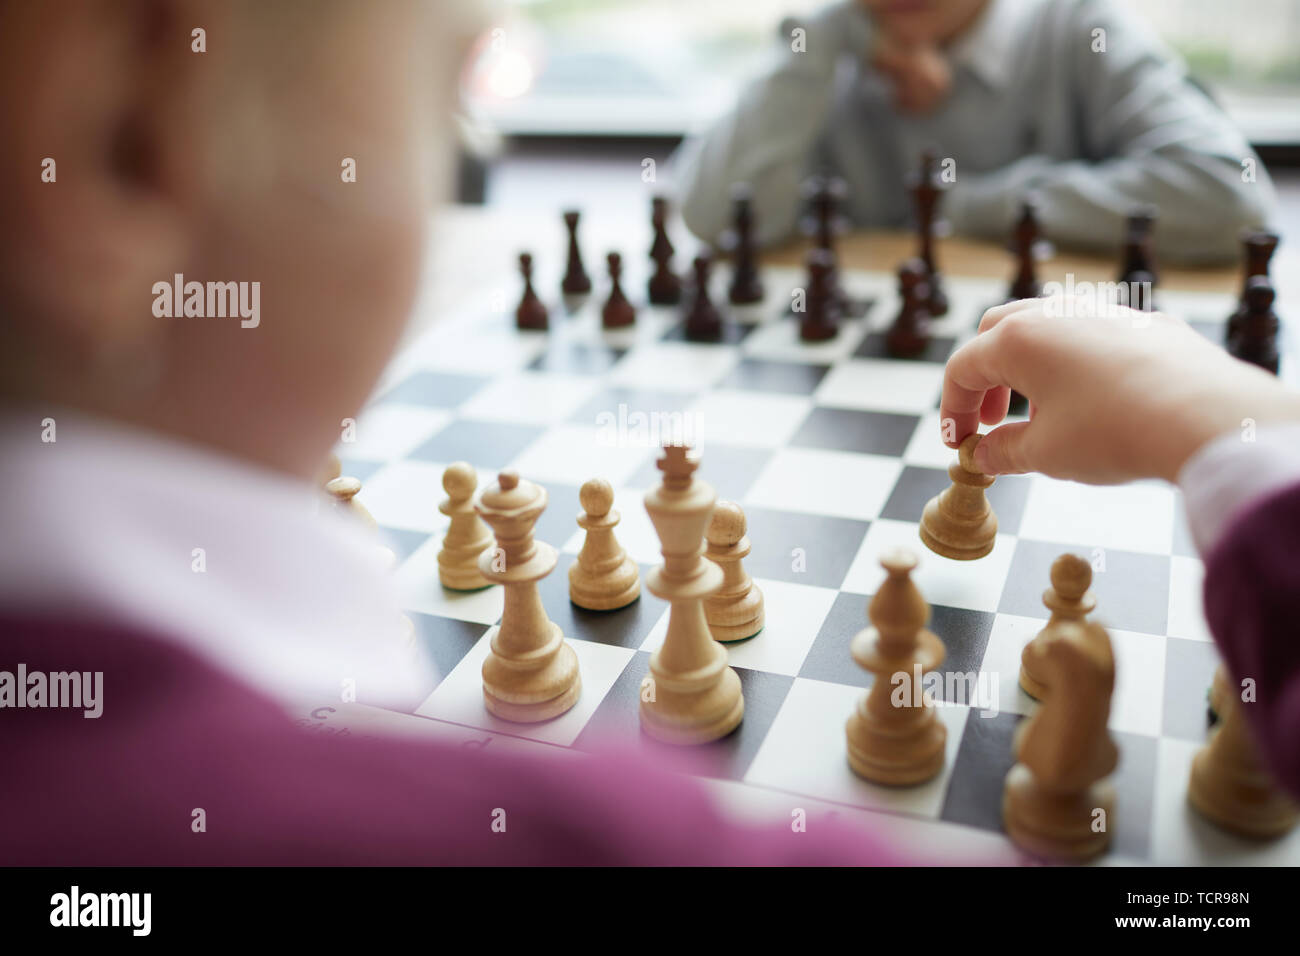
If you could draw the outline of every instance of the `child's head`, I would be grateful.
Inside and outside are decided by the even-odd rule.
[[[446,120],[467,19],[454,17],[456,2],[309,0],[70,0],[55,4],[0,0],[0,123],[7,140],[0,163],[0,388],[7,403],[74,408],[190,438],[279,469],[307,476],[338,437],[340,420],[357,412],[397,339],[414,296],[429,208],[449,164]],[[243,283],[245,316],[184,316],[190,281],[204,284],[189,309],[219,310],[238,287],[210,283]],[[178,273],[183,276],[180,302],[169,293]]]

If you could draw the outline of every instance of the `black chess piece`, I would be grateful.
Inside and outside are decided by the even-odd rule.
[[[936,171],[936,154],[931,148],[922,152],[919,171],[910,179],[909,188],[913,198],[919,245],[919,257],[925,266],[929,296],[928,307],[931,315],[937,317],[947,313],[949,304],[936,263],[934,247],[934,227],[937,217],[941,192]]]
[[[732,304],[745,305],[761,302],[764,297],[764,290],[759,273],[755,246],[752,201],[752,189],[746,184],[737,184],[732,187],[733,217],[733,227],[728,243],[732,257],[732,274],[729,289],[729,300]]]
[[[1246,295],[1250,280],[1258,275],[1268,279],[1270,262],[1280,239],[1276,234],[1260,229],[1247,229],[1242,234],[1244,271],[1243,284],[1237,309],[1229,316],[1225,334],[1225,343],[1230,346],[1240,321],[1247,311]]]
[[[608,270],[611,283],[610,294],[602,309],[602,324],[604,328],[618,328],[635,324],[636,310],[626,297],[621,287],[621,278],[622,270],[620,253],[610,252],[607,256]]]
[[[709,285],[712,262],[710,257],[702,254],[695,257],[693,261],[694,280],[685,297],[686,303],[684,332],[687,339],[694,341],[715,342],[722,338],[722,319],[709,294]]]
[[[648,282],[648,298],[650,303],[656,305],[675,305],[680,302],[682,293],[682,284],[680,279],[672,269],[671,261],[675,251],[667,233],[666,223],[667,215],[667,199],[655,196],[652,200],[652,222],[654,230],[654,238],[649,254],[656,266]]]
[[[805,341],[823,341],[833,338],[838,332],[843,314],[842,306],[836,293],[833,251],[815,245],[806,254],[807,280],[804,292],[804,308],[800,321],[800,338]]]
[[[580,218],[580,212],[571,210],[563,213],[563,217],[568,233],[568,246],[566,271],[562,280],[562,292],[567,296],[578,296],[590,293],[592,286],[592,282],[583,265],[577,237],[577,229]]]
[[[1142,205],[1132,209],[1126,219],[1121,266],[1118,281],[1123,284],[1130,284],[1137,281],[1148,281],[1152,290],[1157,280],[1157,273],[1153,248],[1153,237],[1157,211],[1154,206]],[[1146,273],[1138,278],[1135,273]]]
[[[1279,369],[1279,353],[1277,347],[1277,337],[1280,323],[1272,308],[1275,296],[1271,281],[1265,276],[1253,276],[1247,282],[1245,297],[1246,309],[1240,319],[1235,333],[1228,345],[1228,351],[1235,357],[1255,365],[1277,376]]]
[[[1130,273],[1127,285],[1123,287],[1121,294],[1125,296],[1127,300],[1120,303],[1140,311],[1152,311],[1154,307],[1154,277],[1151,273],[1141,270],[1137,270]]]
[[[844,179],[817,175],[809,178],[802,185],[801,192],[808,211],[801,221],[801,229],[810,239],[814,247],[828,253],[824,263],[829,270],[828,283],[840,316],[850,314],[850,301],[839,280],[838,263],[835,241],[837,236],[845,230],[846,223],[841,211],[847,191]]]
[[[905,260],[898,268],[898,290],[901,301],[900,309],[886,337],[886,345],[890,356],[902,358],[913,358],[923,353],[930,342],[929,325],[931,320],[929,291],[926,266],[919,257]]]
[[[549,326],[548,311],[536,294],[532,281],[532,255],[526,252],[519,254],[519,266],[524,282],[523,294],[515,314],[517,328],[531,330],[547,330]]]
[[[1021,214],[1013,230],[1012,247],[1017,259],[1017,271],[1008,291],[1008,301],[1040,297],[1042,291],[1042,286],[1037,277],[1035,255],[1040,233],[1036,215],[1036,207],[1032,201],[1024,200],[1021,207]]]

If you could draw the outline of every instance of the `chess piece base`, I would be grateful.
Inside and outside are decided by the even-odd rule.
[[[1036,701],[1041,701],[1045,699],[1048,692],[1047,686],[1033,677],[1022,664],[1019,676],[1019,686],[1027,695]]]
[[[704,609],[712,638],[722,643],[731,643],[754,637],[763,629],[765,622],[764,602],[761,590],[751,581],[748,589],[738,602],[732,594],[724,595],[716,593],[704,601]]]
[[[760,612],[758,616],[740,624],[734,625],[710,625],[710,631],[714,639],[722,643],[733,643],[749,639],[760,633],[764,625],[764,617]]]
[[[1246,781],[1225,780],[1209,766],[1208,749],[1203,749],[1194,756],[1187,792],[1190,804],[1202,815],[1220,827],[1236,834],[1257,839],[1275,838],[1293,829],[1300,820],[1300,809],[1282,792],[1268,781],[1254,787]]]
[[[922,783],[936,776],[944,766],[947,729],[937,718],[931,704],[929,711],[932,719],[921,726],[919,732],[903,737],[882,734],[872,728],[859,711],[855,711],[845,724],[849,767],[859,776],[875,783],[893,786],[907,786]]]
[[[575,704],[581,694],[581,681],[576,653],[564,640],[559,627],[552,622],[552,640],[542,648],[529,654],[529,659],[515,661],[498,655],[494,647],[482,667],[484,704],[494,716],[513,722],[532,723],[548,720],[566,712]],[[521,679],[518,672],[532,666],[532,661],[553,654],[552,659],[544,666]],[[551,650],[556,644],[559,650]]]
[[[744,702],[738,675],[725,662],[721,677],[715,685],[698,694],[680,693],[660,688],[654,701],[642,700],[640,704],[640,721],[643,732],[662,743],[685,746],[703,744],[727,736],[740,724],[744,713]]]
[[[612,595],[608,593],[608,589],[597,590],[584,586],[576,580],[575,570],[581,572],[580,566],[575,563],[569,568],[570,598],[573,604],[586,610],[599,611],[615,610],[628,606],[640,597],[640,582],[636,564],[629,558],[608,578],[613,579],[626,579],[630,581],[622,590]]]
[[[940,507],[941,493],[925,505],[920,526],[920,536],[923,543],[933,552],[954,560],[974,560],[989,554],[994,548],[998,526],[996,516],[991,510],[975,525],[956,524],[942,514]]]
[[[451,566],[439,565],[439,580],[443,587],[455,591],[470,592],[482,590],[492,585],[479,571],[476,563],[473,568],[458,568]]]
[[[1095,857],[1106,849],[1110,842],[1115,796],[1113,786],[1107,781],[1099,781],[1083,792],[1066,795],[1052,794],[1039,787],[1028,767],[1016,763],[1006,778],[1002,807],[1004,827],[1013,841],[1024,850],[1039,858],[1078,862]],[[1092,829],[1097,809],[1105,811],[1106,828],[1100,832]]]

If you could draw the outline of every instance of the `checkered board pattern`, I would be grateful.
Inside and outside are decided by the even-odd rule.
[[[892,276],[846,271],[841,281],[866,307],[827,343],[803,344],[788,310],[796,270],[767,270],[769,301],[734,320],[720,345],[685,342],[676,310],[642,308],[635,328],[605,333],[597,315],[603,291],[571,312],[552,302],[549,333],[522,333],[488,298],[436,323],[399,355],[340,455],[399,560],[396,583],[438,677],[408,709],[420,727],[467,743],[582,751],[608,744],[657,749],[638,729],[638,694],[649,660],[666,629],[667,605],[646,592],[626,610],[586,613],[568,601],[567,571],[582,543],[577,490],[589,477],[605,477],[616,489],[620,541],[646,573],[660,561],[658,542],[643,506],[643,493],[658,482],[657,447],[631,433],[615,443],[597,423],[600,414],[694,412],[700,425],[701,478],[745,508],[753,550],[745,565],[766,596],[766,628],[729,651],[745,693],[745,720],[734,734],[710,746],[721,768],[711,785],[738,806],[814,807],[870,818],[876,828],[940,859],[950,847],[1018,859],[1001,831],[1000,804],[1014,730],[1036,705],[1017,688],[1019,654],[1048,616],[1040,600],[1053,559],[1070,550],[1095,562],[1096,618],[1109,627],[1118,666],[1110,727],[1120,749],[1113,845],[1107,862],[1300,864],[1300,833],[1267,845],[1235,839],[1198,818],[1185,802],[1190,761],[1207,737],[1206,692],[1218,660],[1200,611],[1202,567],[1190,540],[1177,491],[1156,482],[1101,489],[1034,476],[999,478],[988,494],[1000,522],[996,547],[983,560],[956,563],[926,550],[916,526],[926,501],[947,486],[953,452],[941,444],[937,410],[945,358],[973,332],[978,314],[1005,296],[1002,281],[947,280],[952,307],[923,358],[904,361],[887,357],[883,335],[898,307]],[[444,467],[460,459],[477,466],[481,489],[508,465],[549,490],[549,503],[535,534],[562,550],[557,568],[540,584],[544,605],[579,654],[584,694],[573,710],[548,724],[515,725],[492,718],[482,704],[480,669],[502,609],[501,590],[449,593],[438,582],[436,557],[446,520],[437,510]],[[920,555],[915,580],[932,607],[931,627],[947,645],[943,673],[978,673],[986,707],[945,702],[937,712],[948,728],[946,764],[939,778],[911,789],[875,786],[852,775],[845,758],[844,722],[872,678],[852,661],[848,646],[883,575],[877,559],[898,544]],[[1230,296],[1165,294],[1157,305],[1189,317],[1216,338],[1234,304]],[[725,304],[725,275],[717,275],[717,302]],[[629,276],[628,290],[645,289],[641,277]]]

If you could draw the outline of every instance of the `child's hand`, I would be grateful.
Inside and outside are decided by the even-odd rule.
[[[893,85],[896,106],[902,112],[920,114],[932,113],[948,95],[952,84],[952,72],[949,63],[936,46],[929,44],[909,45],[885,36],[878,39],[872,54],[872,65],[887,77]]]
[[[1016,301],[987,311],[981,321],[979,335],[954,353],[947,364],[941,406],[945,443],[955,446],[982,423],[995,424],[1006,416],[1011,388],[1030,399],[1031,421],[1004,425],[990,432],[977,447],[976,464],[988,474],[1039,472],[1056,477],[1103,485],[1156,476],[1174,482],[1182,466],[1200,446],[1219,435],[1246,427],[1243,422],[1300,421],[1300,398],[1264,371],[1236,360],[1175,317],[1116,307],[1103,317],[1055,317],[1047,314],[1048,299]]]

